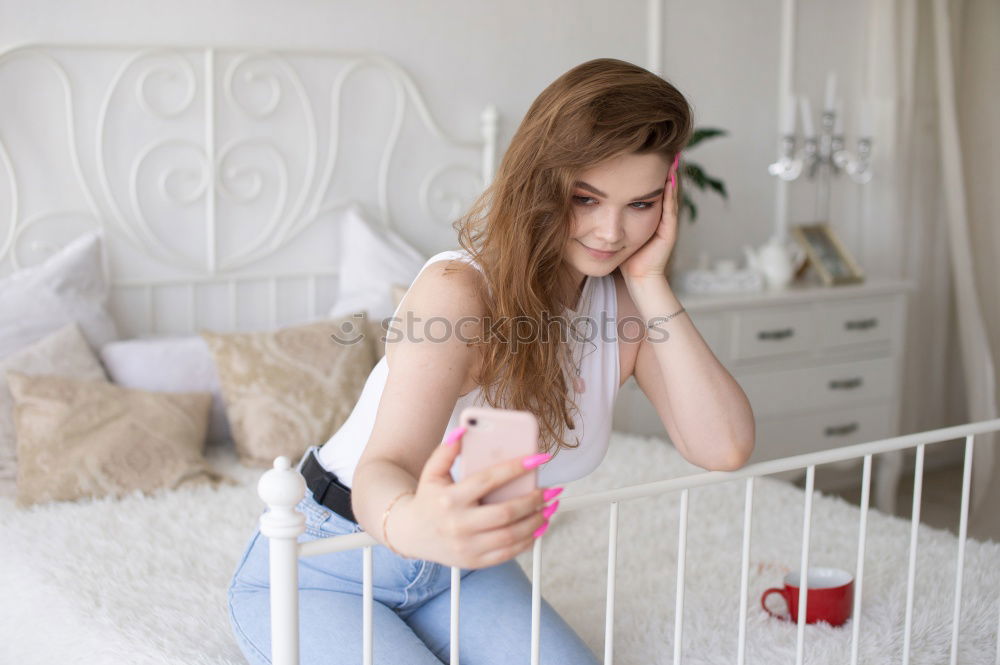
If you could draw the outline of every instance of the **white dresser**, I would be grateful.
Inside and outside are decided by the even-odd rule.
[[[898,435],[907,298],[913,284],[907,281],[870,279],[864,283],[828,287],[814,284],[796,284],[785,290],[723,295],[677,294],[703,338],[745,391],[753,408],[756,424],[756,445],[750,463],[875,440]],[[620,391],[615,412],[615,430],[669,438],[658,416],[632,377]],[[877,508],[892,513],[903,457],[898,454],[875,455],[873,494]],[[773,475],[789,480],[801,476],[803,471]],[[843,463],[847,468],[858,463]]]

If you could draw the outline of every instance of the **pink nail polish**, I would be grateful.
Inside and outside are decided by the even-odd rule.
[[[449,446],[455,443],[468,429],[464,426],[459,426],[454,429],[447,435],[444,443]]]
[[[559,501],[557,500],[542,510],[542,515],[547,519],[551,518],[552,514],[557,510],[559,505]]]
[[[556,488],[552,488],[548,489],[543,492],[543,501],[547,502],[548,501],[557,496],[563,491],[564,487],[560,487]]]
[[[523,459],[522,463],[525,469],[532,469],[548,461],[553,455],[548,453],[543,453],[528,457]]]
[[[547,519],[544,524],[536,530],[533,534],[533,538],[537,538],[545,533],[549,526],[549,522]]]

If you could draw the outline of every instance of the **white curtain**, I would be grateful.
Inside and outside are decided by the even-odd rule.
[[[869,19],[869,77],[875,96],[876,122],[875,167],[881,176],[877,192],[866,199],[863,214],[867,257],[899,258],[898,274],[915,282],[907,325],[907,353],[904,366],[903,433],[907,433],[998,417],[996,368],[1000,365],[1000,162],[1000,73],[1000,3],[995,0],[871,0]],[[976,435],[969,534],[975,538],[1000,540],[1000,454],[995,435]]]
[[[994,0],[934,0],[935,45],[940,134],[942,138],[942,175],[956,284],[958,322],[969,418],[975,420],[997,417],[996,371],[1000,338],[996,265],[1000,258],[1000,234],[997,227],[1000,216],[1000,200],[996,192],[1000,134],[995,123],[1000,114],[1000,78],[997,73],[1000,30],[1000,5]],[[998,514],[1000,497],[992,480],[1000,477],[1000,452],[995,445],[980,445],[976,451],[973,486],[974,496],[970,533],[975,536],[994,531],[1000,541]],[[990,443],[984,435],[982,444]]]

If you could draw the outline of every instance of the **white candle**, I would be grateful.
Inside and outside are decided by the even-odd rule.
[[[794,94],[788,93],[784,99],[784,107],[782,110],[782,124],[781,129],[784,136],[795,134],[796,103]]]
[[[784,109],[791,117],[791,124],[794,128],[797,101],[792,92],[794,87],[793,78],[793,59],[795,51],[795,26],[796,0],[782,0],[781,22],[780,75],[778,95],[778,105],[784,104]],[[775,231],[778,236],[783,238],[787,236],[788,214],[787,216],[788,182],[780,178],[775,178],[776,202]],[[787,116],[779,116],[779,123],[787,122]]]
[[[843,99],[837,98],[835,105],[835,111],[833,133],[836,136],[843,136]]]
[[[794,42],[795,32],[795,0],[783,0],[781,16],[781,38],[779,80],[779,94],[789,94],[794,86],[793,60],[795,48]]]
[[[834,109],[835,99],[836,79],[836,75],[834,71],[829,71],[826,82],[826,91],[824,103],[824,111],[830,111]]]
[[[799,97],[803,126],[803,130],[806,138],[815,136],[813,129],[811,105],[807,96],[801,95]]]

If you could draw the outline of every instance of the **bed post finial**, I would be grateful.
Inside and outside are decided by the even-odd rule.
[[[287,456],[279,456],[274,461],[273,468],[263,474],[258,483],[258,494],[270,509],[260,517],[260,532],[269,539],[269,562],[272,640],[272,662],[276,665],[291,665],[299,663],[298,634],[298,536],[305,531],[305,516],[294,508],[305,495],[306,483],[300,472],[292,468]]]
[[[273,467],[262,475],[258,483],[258,494],[271,510],[264,516],[273,515],[267,522],[267,527],[280,529],[294,527],[301,522],[304,530],[304,517],[293,509],[304,496],[306,487],[304,478],[298,470],[292,469],[288,456],[279,456],[274,460]],[[262,533],[264,530],[265,522],[262,516]],[[269,537],[273,537],[270,533],[264,532]],[[295,535],[302,532],[298,530]]]

